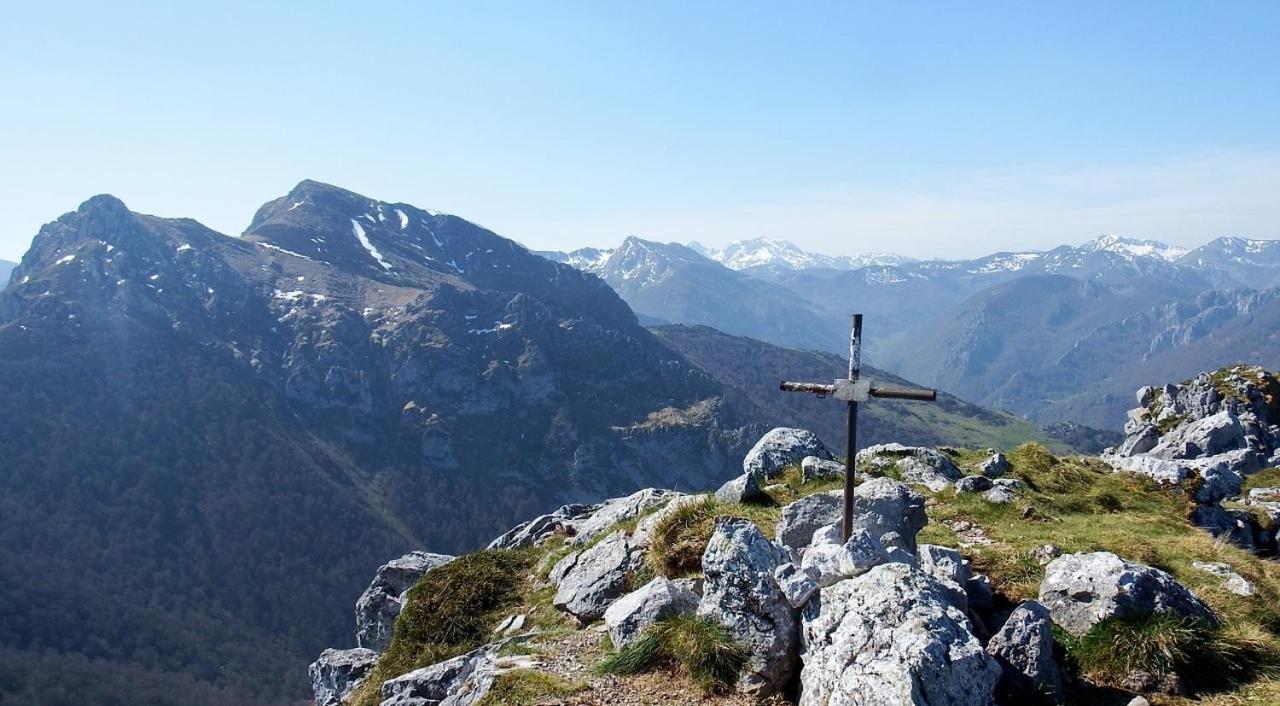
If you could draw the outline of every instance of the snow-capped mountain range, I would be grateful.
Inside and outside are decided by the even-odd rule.
[[[731,243],[720,249],[708,248],[695,241],[688,243],[689,248],[734,270],[747,271],[758,268],[779,267],[795,270],[816,269],[852,270],[875,265],[894,265],[913,261],[912,258],[890,253],[871,253],[849,256],[834,256],[806,251],[789,241],[764,238],[755,238]]]

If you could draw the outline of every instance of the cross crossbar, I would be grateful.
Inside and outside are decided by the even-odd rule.
[[[862,314],[854,314],[852,318],[848,375],[847,379],[836,379],[831,384],[807,382],[781,382],[779,386],[780,391],[811,393],[821,398],[828,396],[846,403],[847,407],[845,470],[842,522],[842,536],[846,542],[851,534],[854,503],[854,488],[857,442],[858,403],[872,398],[923,401],[937,401],[937,391],[932,389],[915,389],[887,386],[874,386],[868,381],[860,379]]]

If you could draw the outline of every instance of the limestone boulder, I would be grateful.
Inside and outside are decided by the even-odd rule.
[[[428,571],[452,560],[452,556],[419,551],[415,551],[391,561],[379,568],[369,586],[358,599],[355,607],[356,641],[358,646],[381,652],[390,642],[395,621],[401,611],[405,593]]]
[[[604,621],[615,649],[623,649],[642,634],[645,629],[662,619],[681,614],[690,614],[696,611],[699,599],[689,588],[663,577],[657,577],[644,586],[615,600],[604,613]]]
[[[1127,562],[1109,551],[1062,555],[1047,564],[1039,593],[1039,602],[1048,609],[1054,622],[1073,635],[1082,636],[1093,626],[1111,617],[1141,616],[1159,613],[1172,613],[1216,626],[1217,620],[1212,611],[1188,589],[1167,573],[1153,567]]]
[[[631,551],[626,533],[619,529],[595,545],[575,556],[569,566],[557,566],[554,572],[558,575],[557,590],[552,602],[556,607],[572,615],[584,624],[602,618],[608,606],[625,593],[630,576],[640,563],[642,555]]]
[[[339,706],[359,685],[363,679],[376,664],[378,653],[364,647],[344,650],[326,649],[308,669],[316,706]]]
[[[1064,694],[1061,669],[1054,657],[1054,640],[1051,629],[1052,623],[1049,611],[1042,605],[1034,601],[1028,601],[1017,607],[988,643],[987,650],[1000,663],[1002,670],[1000,689],[1006,703],[1035,703],[1044,699],[1056,703],[1062,701]]]
[[[823,460],[831,460],[832,456],[817,436],[811,431],[796,428],[778,427],[766,433],[747,453],[743,462],[743,473],[755,475],[759,479],[774,479],[788,466],[801,463],[805,458],[811,456]]]

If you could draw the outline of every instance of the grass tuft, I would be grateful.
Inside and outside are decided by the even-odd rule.
[[[519,669],[499,675],[484,698],[478,702],[477,706],[533,706],[560,699],[585,691],[589,687],[584,682],[566,679],[547,672],[530,669]]]
[[[663,667],[673,668],[687,675],[694,683],[707,692],[724,693],[733,687],[750,654],[747,648],[733,639],[724,628],[713,621],[693,616],[675,616],[656,622],[630,645],[606,658],[597,669],[603,673],[619,675],[632,675]]]
[[[702,556],[713,532],[716,518],[725,516],[742,517],[755,523],[768,538],[773,536],[779,511],[776,507],[722,503],[710,495],[685,504],[665,516],[655,527],[646,557],[646,565],[653,575],[676,578],[700,574]]]

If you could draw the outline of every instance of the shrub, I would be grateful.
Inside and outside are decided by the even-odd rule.
[[[635,674],[661,667],[674,668],[684,673],[701,688],[710,692],[723,692],[732,688],[749,656],[749,649],[734,640],[722,626],[710,620],[693,616],[675,616],[659,621],[645,630],[643,634],[625,648],[607,657],[598,668],[601,672],[619,675]]]

